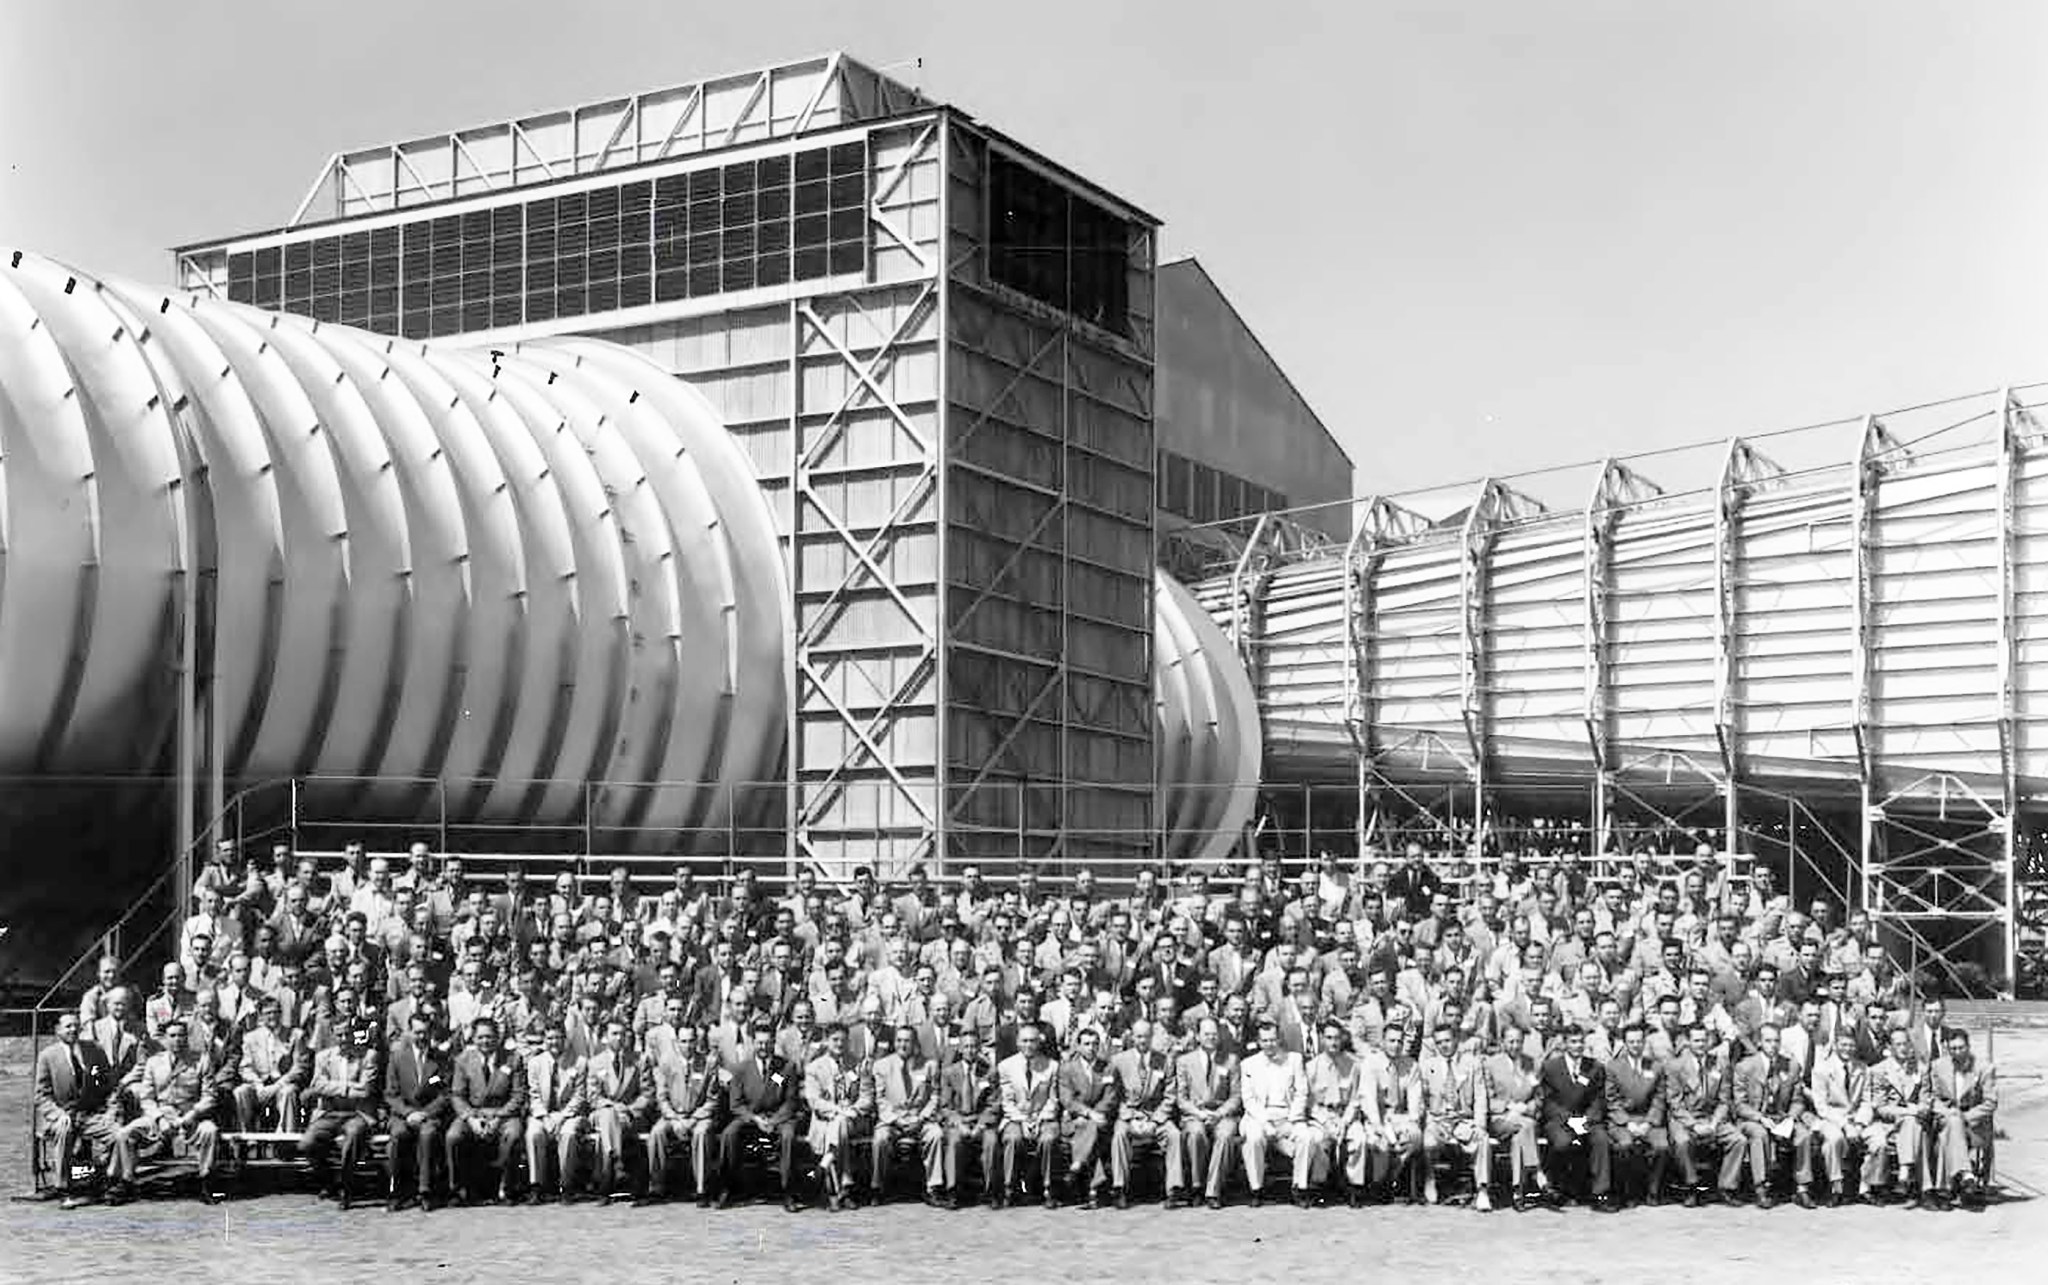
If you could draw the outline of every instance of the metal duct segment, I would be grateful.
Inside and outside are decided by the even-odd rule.
[[[1164,571],[1155,571],[1154,683],[1157,714],[1158,816],[1163,836],[1162,859],[1211,865],[1228,857],[1252,813],[1261,769],[1261,739],[1256,698],[1248,672],[1228,638],[1185,588]]]
[[[502,356],[425,346],[211,300],[188,302],[128,283],[101,283],[45,258],[0,254],[0,771],[144,770],[161,765],[173,716],[183,570],[212,569],[213,706],[229,777],[319,774],[364,778],[348,803],[368,814],[416,809],[428,780],[447,777],[450,819],[580,824],[595,799],[595,824],[650,827],[622,841],[665,850],[691,846],[690,832],[763,807],[738,788],[778,773],[786,708],[787,590],[772,521],[747,462],[704,399],[635,354],[590,340],[532,343]]]

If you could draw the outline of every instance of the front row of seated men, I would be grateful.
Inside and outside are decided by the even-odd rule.
[[[1618,1209],[1629,1178],[1659,1204],[1674,1170],[1684,1203],[1739,1199],[1745,1167],[1758,1204],[1769,1208],[1790,1160],[1793,1201],[1810,1208],[1817,1181],[1830,1205],[1845,1199],[1852,1150],[1862,1152],[1855,1199],[1980,1202],[1996,1110],[1995,1072],[1974,1057],[1964,1030],[1946,1028],[1939,1057],[1924,1063],[1903,1027],[1874,1066],[1851,1060],[1840,1040],[1788,1055],[1775,1025],[1762,1026],[1753,1051],[1732,1065],[1700,1024],[1653,1057],[1642,1024],[1626,1025],[1613,1058],[1593,1059],[1576,1027],[1550,1042],[1512,1028],[1486,1046],[1440,1021],[1419,1049],[1407,1026],[1388,1024],[1378,1047],[1353,1053],[1346,1023],[1328,1018],[1310,1058],[1284,1048],[1275,1020],[1255,1021],[1256,1050],[1239,1059],[1216,1017],[1202,1017],[1190,1045],[1141,1017],[1113,1054],[1102,1031],[1083,1026],[1059,1061],[1033,1022],[1008,1032],[1016,1052],[993,1064],[970,1025],[941,1058],[924,1057],[916,1027],[899,1026],[881,1056],[850,1057],[845,1028],[826,1028],[806,1066],[781,1054],[772,1018],[757,1012],[729,1057],[713,1051],[700,1028],[682,1023],[659,1052],[634,1052],[626,1021],[605,1021],[597,1051],[575,1058],[555,1025],[530,1056],[505,1043],[493,1017],[477,1017],[459,1054],[419,1011],[387,1051],[369,1022],[344,1022],[316,1056],[303,1090],[263,1073],[259,1023],[257,1069],[229,1094],[214,1089],[209,1056],[179,1015],[165,1023],[163,1047],[121,1079],[137,1108],[124,1120],[109,1058],[68,1013],[35,1066],[35,1108],[63,1190],[81,1148],[108,1152],[113,1199],[128,1192],[143,1154],[188,1153],[209,1200],[223,1117],[245,1128],[269,1113],[288,1131],[304,1120],[299,1147],[325,1193],[349,1204],[347,1179],[383,1129],[389,1207],[469,1202],[483,1189],[511,1201],[523,1154],[528,1201],[575,1197],[587,1155],[586,1191],[619,1195],[629,1163],[645,1155],[644,1204],[665,1200],[686,1178],[699,1203],[730,1204],[749,1150],[771,1153],[785,1208],[801,1208],[793,1180],[800,1137],[817,1160],[829,1208],[843,1208],[864,1176],[871,1198],[885,1194],[899,1148],[916,1148],[927,1201],[958,1208],[976,1156],[985,1202],[1000,1208],[1032,1187],[1049,1207],[1066,1194],[1125,1207],[1141,1147],[1158,1153],[1168,1206],[1220,1206],[1233,1163],[1241,1160],[1255,1206],[1276,1158],[1287,1168],[1297,1204],[1323,1203],[1337,1175],[1349,1204],[1438,1196],[1438,1170],[1472,1175],[1477,1209],[1491,1209],[1495,1154],[1504,1149],[1515,1208],[1582,1190],[1596,1209]],[[855,1144],[865,1142],[870,1165],[854,1173]]]

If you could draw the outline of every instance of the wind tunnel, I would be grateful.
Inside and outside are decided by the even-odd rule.
[[[428,345],[89,276],[34,254],[0,251],[0,775],[135,773],[167,768],[176,733],[178,664],[189,647],[206,671],[223,775],[240,781],[315,776],[343,782],[347,815],[411,817],[440,780],[450,821],[614,829],[631,845],[668,852],[733,825],[780,825],[792,630],[783,551],[751,465],[703,396],[635,352],[597,339],[548,339],[491,351]],[[1183,587],[1159,575],[1155,661],[1164,856],[1198,861],[1223,855],[1250,813],[1260,764],[1256,698],[1232,645]]]

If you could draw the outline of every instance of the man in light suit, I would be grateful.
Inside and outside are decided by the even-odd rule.
[[[67,1011],[57,1019],[57,1041],[40,1052],[35,1065],[33,1091],[37,1124],[52,1160],[56,1188],[62,1195],[64,1208],[77,1208],[80,1202],[71,1189],[71,1172],[78,1144],[85,1143],[89,1160],[94,1147],[113,1150],[121,1127],[111,1104],[114,1082],[104,1054],[92,1042],[81,1040],[79,1014]]]
[[[657,1117],[648,1134],[649,1187],[646,1199],[651,1203],[664,1199],[672,1153],[678,1149],[688,1152],[698,1206],[708,1206],[712,1198],[710,1179],[713,1143],[719,1123],[717,1116],[723,1098],[717,1063],[706,1049],[700,1027],[685,1022],[677,1027],[674,1046],[655,1063],[654,1079]]]
[[[381,1059],[368,1026],[346,1026],[339,1031],[339,1043],[321,1050],[314,1060],[305,1096],[312,1101],[313,1116],[299,1142],[299,1152],[311,1162],[312,1172],[323,1195],[337,1199],[344,1210],[352,1200],[347,1177],[367,1145],[382,1102]],[[325,1154],[332,1145],[338,1152],[334,1177],[330,1186],[324,1168]]]
[[[536,1204],[553,1199],[568,1200],[574,1188],[576,1154],[587,1120],[588,1106],[584,1090],[585,1063],[568,1053],[566,1034],[560,1025],[550,1024],[544,1032],[542,1050],[526,1059],[527,1107],[528,1117],[523,1131],[529,1178],[526,1203]]]
[[[938,1121],[944,1137],[941,1155],[946,1208],[957,1209],[960,1205],[963,1168],[969,1142],[978,1140],[982,1176],[987,1202],[994,1206],[999,1189],[998,1153],[1001,1109],[999,1089],[993,1069],[983,1057],[981,1031],[970,1025],[961,1031],[959,1053],[940,1073]]]
[[[996,1198],[998,1208],[1020,1195],[1017,1179],[1019,1152],[1030,1147],[1038,1160],[1042,1198],[1049,1209],[1058,1204],[1053,1175],[1060,1106],[1056,1089],[1058,1066],[1043,1052],[1043,1034],[1035,1023],[1026,1023],[1016,1030],[1017,1052],[999,1063],[998,1072],[1002,1128],[1002,1191]]]
[[[874,1105],[873,1087],[861,1068],[846,1056],[846,1031],[838,1026],[827,1031],[822,1052],[805,1067],[804,1099],[811,1115],[807,1143],[819,1157],[829,1209],[835,1213],[845,1208],[851,1184],[848,1162],[856,1129]],[[875,1183],[876,1200],[881,1200],[882,1182],[878,1177]],[[883,1145],[878,1137],[876,1148],[879,1153]]]
[[[1915,1056],[1910,1033],[1903,1027],[1889,1028],[1887,1054],[1870,1070],[1866,1084],[1866,1102],[1872,1107],[1872,1121],[1864,1128],[1864,1158],[1861,1187],[1863,1198],[1872,1199],[1885,1192],[1907,1200],[1920,1199],[1927,1190],[1929,1149],[1926,1144],[1929,1105],[1926,1069]],[[1898,1177],[1887,1183],[1887,1164],[1891,1147],[1896,1146]]]
[[[602,1200],[616,1197],[625,1140],[637,1136],[652,1103],[649,1069],[627,1046],[627,1023],[616,1016],[603,1023],[600,1051],[586,1062],[583,1079],[590,1129],[596,1143],[597,1162],[591,1190]]]
[[[387,1209],[394,1213],[407,1203],[400,1182],[408,1151],[412,1154],[419,1203],[423,1210],[432,1208],[434,1159],[443,1149],[443,1132],[449,1109],[447,1067],[433,1046],[431,1020],[424,1014],[414,1013],[408,1024],[406,1037],[392,1048],[386,1060],[384,1095],[389,1120],[386,1165],[388,1184]]]
[[[1244,1163],[1254,1208],[1263,1203],[1268,1152],[1275,1150],[1291,1161],[1300,1140],[1299,1131],[1306,1120],[1307,1100],[1305,1070],[1300,1056],[1281,1048],[1278,1025],[1269,1017],[1257,1021],[1258,1051],[1243,1061],[1239,1075],[1242,1107],[1241,1137]]]
[[[189,1147],[196,1161],[202,1196],[210,1204],[222,1199],[211,1181],[219,1130],[214,1117],[216,1068],[210,1057],[190,1042],[187,1019],[175,1015],[164,1026],[165,1047],[145,1063],[138,1090],[140,1109],[137,1118],[121,1128],[115,1139],[115,1177],[124,1189],[135,1181],[141,1153],[173,1141]]]
[[[887,1180],[895,1144],[900,1138],[918,1138],[924,1167],[926,1203],[942,1204],[944,1132],[937,1119],[939,1063],[924,1055],[916,1026],[906,1022],[895,1027],[893,1051],[872,1063],[870,1092],[875,1121],[871,1155],[870,1194],[876,1204],[886,1202]]]
[[[1829,1184],[1826,1205],[1837,1208],[1843,1201],[1849,1144],[1875,1119],[1875,1109],[1867,1102],[1868,1071],[1849,1062],[1847,1041],[1838,1040],[1817,1045],[1808,1081],[1809,1112],[1805,1121],[1813,1131]]]
[[[302,1074],[297,1041],[281,1027],[281,1007],[275,999],[266,996],[258,1003],[257,1026],[240,1039],[239,1082],[233,1092],[238,1129],[246,1133],[259,1130],[265,1110],[275,1110],[277,1130],[293,1134],[299,1130],[299,1103]]]
[[[1928,1086],[1935,1135],[1934,1180],[1936,1187],[1964,1204],[1974,1207],[1982,1204],[1984,1175],[1989,1172],[1997,1098],[1996,1071],[1972,1053],[1967,1032],[1952,1026],[1943,1032],[1945,1054],[1929,1067]]]
[[[1159,1147],[1163,1158],[1166,1198],[1169,1204],[1181,1203],[1182,1136],[1175,1123],[1175,1067],[1161,1034],[1149,1021],[1139,1020],[1128,1031],[1130,1047],[1111,1058],[1111,1072],[1119,1105],[1110,1144],[1112,1196],[1117,1209],[1128,1208],[1128,1186],[1135,1144],[1150,1141]]]
[[[476,1018],[470,1030],[470,1044],[457,1058],[453,1079],[454,1119],[446,1135],[447,1166],[452,1204],[468,1204],[471,1190],[462,1163],[466,1152],[477,1147],[494,1148],[493,1171],[497,1178],[495,1203],[508,1204],[515,1157],[523,1139],[527,1097],[524,1067],[515,1051],[502,1046],[497,1019],[487,1015]]]
[[[1237,1059],[1219,1048],[1221,1025],[1215,1016],[1204,1016],[1196,1027],[1196,1047],[1177,1059],[1175,1088],[1185,1170],[1182,1188],[1191,1194],[1200,1184],[1207,1208],[1220,1209],[1222,1187],[1238,1145],[1239,1119],[1242,1110]]]
[[[1622,1047],[1601,1069],[1605,1101],[1605,1124],[1609,1141],[1610,1165],[1614,1159],[1647,1168],[1646,1203],[1653,1206],[1662,1204],[1662,1188],[1669,1157],[1667,1090],[1663,1070],[1648,1058],[1646,1049],[1647,1033],[1641,1022],[1631,1022],[1622,1029]]]
[[[1343,1021],[1333,1015],[1325,1019],[1318,1052],[1305,1066],[1307,1113],[1294,1156],[1295,1199],[1298,1204],[1321,1203],[1333,1162],[1341,1167],[1347,1154],[1362,1158],[1364,1131],[1357,1127],[1358,1110],[1355,1098],[1360,1082],[1359,1066],[1349,1049],[1348,1031]],[[1360,1185],[1353,1183],[1349,1201],[1355,1208],[1359,1202]]]
[[[1410,1027],[1391,1022],[1382,1029],[1380,1048],[1360,1058],[1360,1086],[1354,1102],[1362,1124],[1363,1146],[1354,1149],[1349,1176],[1354,1188],[1370,1184],[1368,1199],[1388,1199],[1396,1192],[1412,1196],[1416,1165],[1421,1155],[1426,1108],[1422,1074],[1416,1058],[1410,1052]]]
[[[1746,1141],[1759,1208],[1769,1208],[1776,1203],[1769,1187],[1778,1141],[1789,1141],[1795,1153],[1795,1199],[1805,1208],[1813,1205],[1806,1189],[1812,1178],[1811,1130],[1803,1123],[1807,1093],[1796,1067],[1780,1052],[1780,1028],[1768,1022],[1757,1033],[1757,1050],[1737,1066],[1731,1089],[1733,1114]]]
[[[140,1079],[141,1068],[148,1051],[145,1030],[135,1021],[134,1008],[137,999],[130,989],[117,986],[104,999],[104,1015],[92,1020],[81,1033],[81,1040],[97,1045],[108,1061],[113,1106],[118,1110]]]
[[[1672,1156],[1685,1189],[1684,1202],[1687,1208],[1697,1207],[1704,1187],[1722,1201],[1730,1201],[1738,1187],[1746,1142],[1732,1120],[1731,1069],[1725,1056],[1714,1048],[1712,1030],[1697,1022],[1686,1028],[1682,1048],[1665,1064],[1667,1130]],[[1700,1151],[1717,1146],[1723,1150],[1718,1187],[1710,1187],[1701,1182]]]

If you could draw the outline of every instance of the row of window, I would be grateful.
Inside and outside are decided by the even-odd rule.
[[[524,202],[229,255],[229,299],[416,339],[451,335],[865,271],[869,164],[864,140]]]
[[[1130,226],[1123,220],[1027,166],[994,153],[989,160],[990,237],[989,272],[991,279],[1114,333],[1130,334],[1129,281]]]
[[[1198,523],[1226,521],[1289,508],[1288,498],[1281,493],[1165,449],[1157,451],[1156,491],[1158,508]]]

